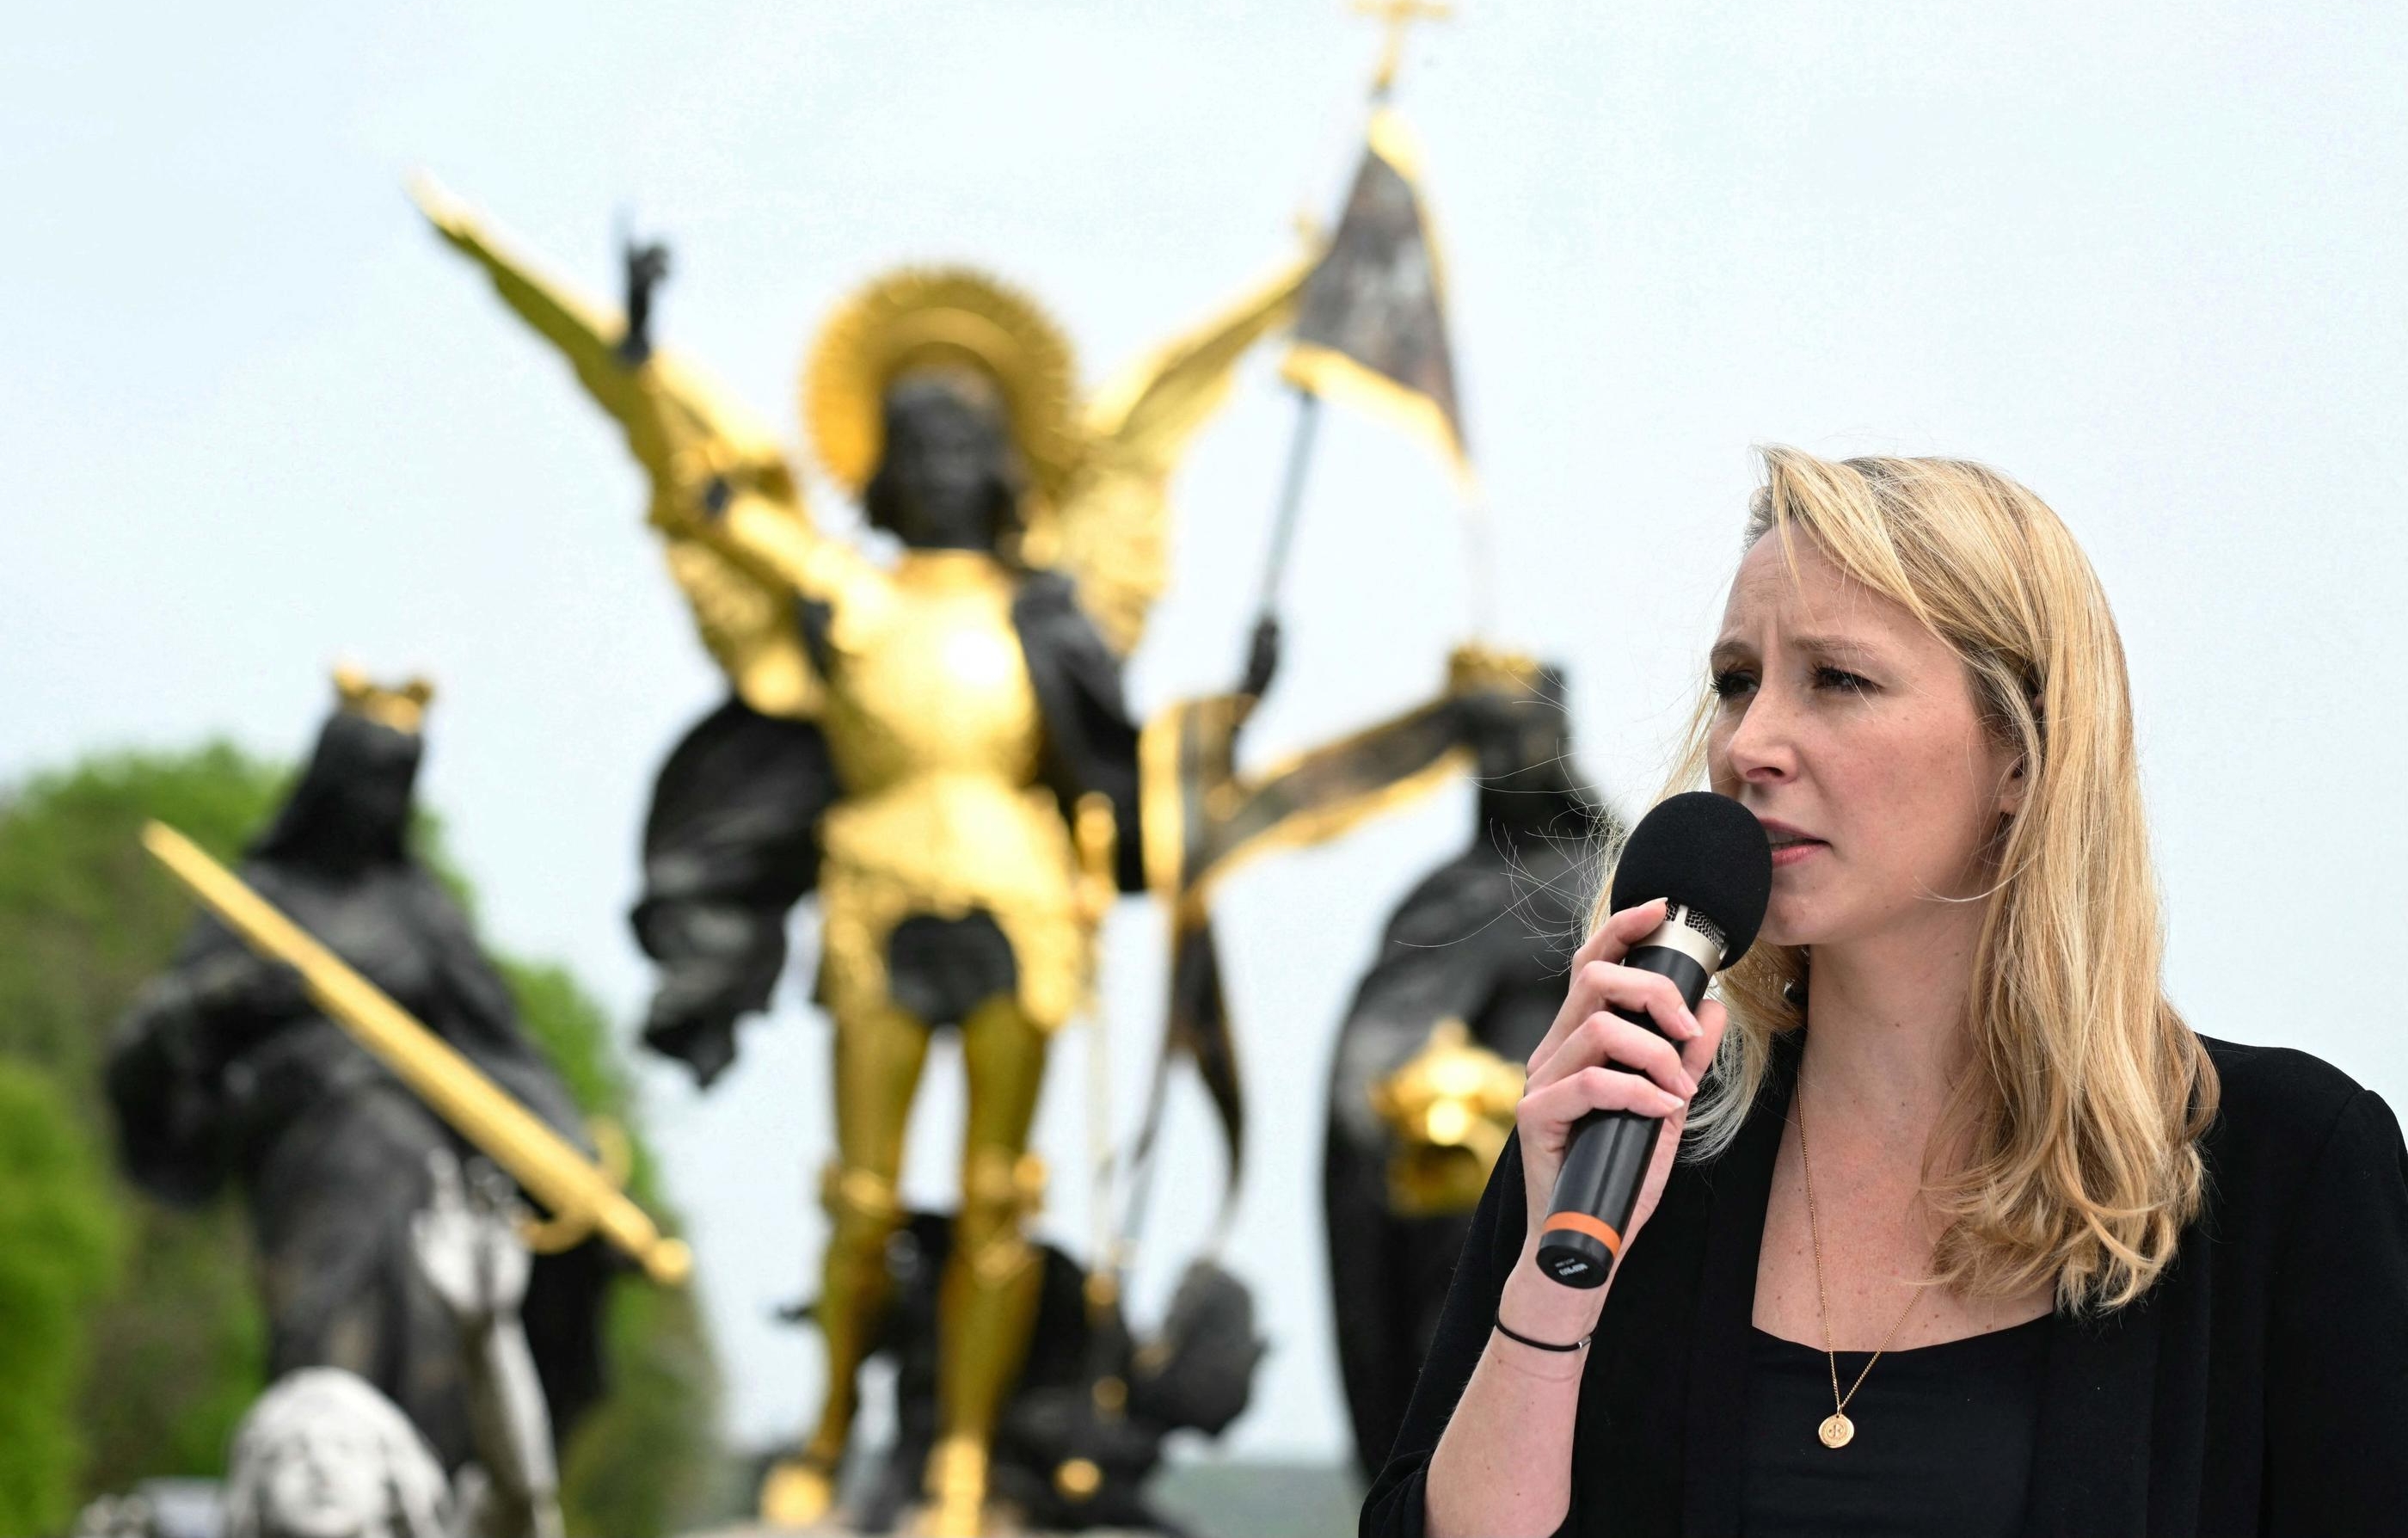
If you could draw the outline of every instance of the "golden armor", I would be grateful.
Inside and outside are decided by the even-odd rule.
[[[822,715],[845,795],[822,822],[823,1000],[839,1018],[877,1009],[887,998],[884,956],[894,926],[913,913],[956,918],[983,909],[1001,926],[1018,964],[1020,1008],[1048,1032],[1068,1019],[1087,971],[1089,933],[1074,911],[1075,859],[1068,827],[1053,795],[1038,783],[1042,723],[1010,615],[1012,577],[994,557],[968,551],[909,551],[873,600],[840,611],[829,641],[839,659]]]
[[[1391,1210],[1408,1217],[1472,1211],[1514,1126],[1525,1082],[1524,1070],[1471,1040],[1465,1021],[1453,1016],[1438,1023],[1415,1056],[1369,1089],[1369,1103],[1397,1141],[1387,1166]]]
[[[1020,1367],[1039,1279],[1023,1227],[1043,1193],[1043,1169],[1026,1149],[1050,1038],[1086,997],[1102,900],[1088,830],[1077,839],[1042,771],[1049,729],[1014,609],[1029,572],[1052,569],[1072,580],[1077,604],[1113,657],[1133,648],[1166,575],[1168,478],[1186,442],[1226,396],[1234,364],[1287,316],[1309,264],[1300,258],[1080,405],[1068,343],[1031,300],[968,269],[905,269],[873,282],[838,309],[812,350],[802,402],[821,467],[846,490],[861,496],[883,462],[887,392],[924,370],[966,372],[998,399],[1025,483],[996,549],[912,548],[890,567],[813,526],[784,453],[739,406],[673,355],[623,346],[624,322],[509,253],[462,204],[423,180],[414,194],[443,237],[482,266],[506,302],[568,358],[584,387],[617,419],[652,482],[651,519],[707,647],[754,712],[818,723],[840,791],[817,824],[824,955],[817,996],[835,1018],[837,1155],[822,1182],[830,1228],[816,1313],[828,1346],[828,1393],[816,1430],[764,1486],[763,1516],[798,1526],[825,1516],[854,1413],[857,1373],[889,1295],[884,1248],[902,1217],[896,1192],[907,1118],[925,1057],[931,1026],[896,1001],[889,975],[890,943],[907,920],[990,917],[1009,942],[1013,982],[961,1013],[968,1095],[960,1208],[940,1300],[940,1439],[927,1469],[930,1531],[978,1531],[993,1420]],[[825,618],[809,641],[794,618],[800,598]]]

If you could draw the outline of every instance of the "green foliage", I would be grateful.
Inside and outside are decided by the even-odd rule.
[[[31,779],[0,802],[0,1053],[47,1071],[97,1145],[111,1140],[100,1078],[109,1033],[145,981],[165,966],[194,919],[192,902],[137,844],[146,817],[166,819],[221,858],[231,859],[274,809],[285,774],[222,743],[186,755],[118,754]],[[231,1203],[199,1214],[165,1209],[118,1184],[111,1201],[131,1239],[122,1285],[90,1312],[90,1347],[78,1415],[91,1459],[85,1474],[92,1489],[122,1489],[142,1476],[217,1474],[235,1421],[259,1389],[265,1335],[249,1270],[247,1233]]]
[[[109,1034],[145,981],[166,965],[194,914],[191,900],[138,847],[141,822],[157,816],[229,862],[274,810],[289,772],[221,742],[190,753],[108,755],[31,779],[0,798],[0,1051],[46,1081],[88,1147],[111,1138],[100,1081]],[[79,1426],[85,1490],[124,1489],[144,1476],[219,1474],[233,1425],[260,1388],[265,1333],[251,1282],[249,1235],[231,1200],[198,1214],[170,1211],[94,1170],[82,1202],[106,1238],[126,1235],[118,1284],[103,1297],[79,1300],[84,1331],[54,1331],[61,1394],[82,1385],[72,1417],[34,1395],[22,1401],[72,1466]],[[713,1474],[716,1386],[704,1332],[689,1294],[659,1294],[632,1277],[614,1288],[607,1331],[614,1391],[580,1430],[563,1465],[572,1531],[642,1538],[692,1513]],[[531,1031],[587,1114],[609,1117],[631,1135],[638,1195],[661,1214],[652,1163],[636,1127],[636,1103],[604,1013],[563,968],[497,958]],[[437,821],[422,816],[415,835],[421,854],[466,902],[469,890],[443,851]],[[0,1440],[12,1440],[18,1400],[1,1341]],[[0,1178],[18,1169],[5,1141],[20,1118],[0,1096]],[[0,1252],[0,1337],[18,1334],[5,1268]],[[12,1245],[10,1191],[0,1184],[0,1245]],[[0,1532],[41,1531],[19,1520],[0,1489]],[[55,1200],[66,1211],[78,1200],[68,1182]]]
[[[615,1288],[606,1327],[613,1393],[583,1421],[566,1451],[561,1471],[565,1522],[572,1538],[651,1538],[689,1525],[718,1506],[724,1473],[713,1416],[718,1380],[692,1288],[668,1290],[629,1281]]]
[[[75,1510],[83,1450],[73,1416],[91,1306],[110,1284],[123,1243],[122,1224],[100,1160],[66,1098],[47,1073],[0,1058],[0,1532],[29,1533],[64,1529]]]
[[[100,1109],[98,1074],[109,1028],[144,981],[162,967],[193,919],[192,902],[136,841],[145,817],[167,820],[221,859],[232,859],[274,807],[285,775],[228,745],[217,744],[187,755],[128,754],[93,759],[65,772],[38,775],[0,799],[0,1052],[50,1067],[93,1114]]]
[[[496,958],[516,1002],[524,1030],[560,1075],[574,1100],[589,1117],[605,1118],[624,1127],[632,1111],[634,1097],[623,1067],[610,1044],[608,1016],[565,969],[554,964]]]

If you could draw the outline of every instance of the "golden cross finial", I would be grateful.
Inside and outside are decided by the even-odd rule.
[[[1385,38],[1371,87],[1374,100],[1383,99],[1390,92],[1401,62],[1404,38],[1408,28],[1417,21],[1440,21],[1451,18],[1453,7],[1442,0],[1353,0],[1354,13],[1377,18],[1385,23]]]

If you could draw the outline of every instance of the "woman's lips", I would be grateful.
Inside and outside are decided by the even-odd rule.
[[[1770,844],[1772,864],[1777,869],[1793,866],[1812,856],[1816,852],[1828,846],[1825,841],[1812,837],[1796,828],[1773,819],[1762,819]]]

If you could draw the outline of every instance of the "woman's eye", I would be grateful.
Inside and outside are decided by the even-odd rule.
[[[1817,687],[1849,693],[1861,693],[1870,691],[1872,686],[1870,681],[1859,675],[1837,668],[1825,667],[1816,668],[1815,681]]]
[[[1711,685],[1714,693],[1723,699],[1729,699],[1753,689],[1756,682],[1754,675],[1742,669],[1731,668],[1715,671],[1712,677]]]

